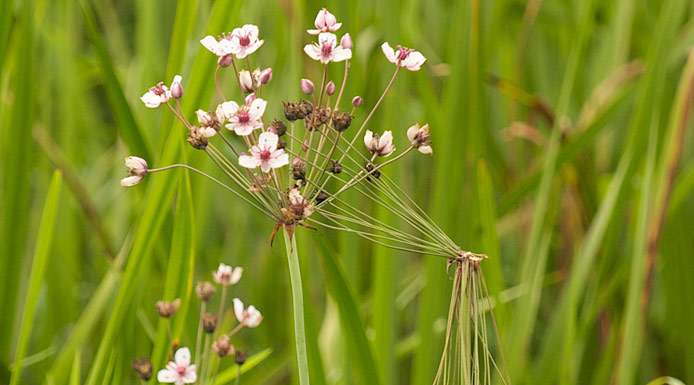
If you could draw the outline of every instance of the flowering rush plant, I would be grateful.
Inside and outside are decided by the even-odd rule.
[[[387,42],[382,43],[381,49],[386,60],[394,66],[392,76],[378,100],[369,104],[359,96],[348,97],[344,93],[353,54],[353,42],[349,33],[336,35],[343,25],[325,8],[318,12],[312,29],[307,30],[310,41],[303,48],[304,54],[322,68],[321,79],[302,79],[296,83],[306,97],[295,100],[269,101],[264,98],[263,90],[271,85],[273,70],[252,62],[253,54],[264,46],[258,26],[248,24],[217,36],[206,36],[200,41],[203,47],[218,58],[214,76],[219,103],[211,108],[198,109],[194,120],[184,115],[180,103],[184,96],[182,77],[176,76],[169,88],[160,82],[140,98],[147,108],[166,107],[188,130],[187,142],[195,149],[203,152],[227,178],[220,180],[203,171],[184,164],[175,164],[151,169],[143,158],[131,157],[125,159],[130,174],[120,182],[124,186],[132,186],[140,182],[146,175],[176,168],[185,168],[203,175],[260,211],[274,222],[275,227],[270,236],[271,244],[280,228],[284,235],[292,287],[299,378],[302,384],[309,384],[304,332],[302,292],[295,237],[297,226],[311,229],[326,228],[351,232],[381,245],[405,251],[443,257],[456,262],[478,264],[486,256],[465,251],[449,238],[440,228],[387,174],[388,167],[409,154],[433,155],[430,126],[416,122],[389,130],[374,128],[371,120],[401,73],[419,71],[427,60],[419,51],[399,45],[394,48]],[[344,198],[344,191],[355,191],[396,215],[404,226],[396,226],[377,219]],[[220,84],[220,71],[233,71],[235,82],[231,85]],[[341,79],[329,79],[329,66],[342,66],[345,70]],[[400,150],[393,144],[396,136],[406,136],[410,144]],[[371,106],[367,113],[358,113],[367,106]]]

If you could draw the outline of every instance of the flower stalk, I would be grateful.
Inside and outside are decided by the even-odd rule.
[[[306,340],[303,299],[303,291],[301,274],[296,243],[296,239],[294,232],[295,229],[284,226],[283,231],[291,285],[293,308],[294,327],[298,368],[299,381],[301,385],[306,385],[310,384],[309,377]]]

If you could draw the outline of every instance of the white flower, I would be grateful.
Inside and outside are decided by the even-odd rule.
[[[212,273],[213,279],[218,284],[225,286],[229,286],[238,283],[241,278],[243,271],[242,267],[231,268],[233,267],[221,263],[219,266],[217,271]]]
[[[238,59],[242,59],[251,54],[261,47],[265,40],[258,40],[259,30],[258,26],[247,24],[240,28],[235,28],[231,33],[230,38],[232,51]]]
[[[258,326],[261,322],[263,318],[260,312],[252,305],[244,309],[244,305],[242,301],[238,298],[233,299],[234,312],[239,323],[245,326],[250,328],[254,328]]]
[[[161,103],[166,103],[172,96],[171,90],[167,87],[161,82],[156,85],[157,86],[152,87],[140,98],[147,108],[155,108],[159,107]],[[180,75],[176,75],[172,83],[172,89],[177,83],[179,88],[182,78]]]
[[[399,45],[397,47],[397,52],[386,42],[384,42],[381,47],[384,54],[390,62],[400,67],[405,67],[411,71],[418,71],[426,59],[421,53],[412,49],[408,49]]]
[[[221,108],[222,121],[226,120],[231,123],[225,125],[227,129],[234,131],[238,136],[245,136],[251,134],[253,130],[264,127],[261,120],[267,105],[265,100],[258,98],[247,98],[248,104],[240,106],[235,102],[231,101],[222,103]],[[218,107],[218,118],[220,118],[220,112]]]
[[[239,164],[244,167],[251,168],[261,167],[262,172],[267,173],[272,169],[288,165],[289,161],[288,154],[285,153],[283,149],[277,149],[279,138],[276,133],[268,132],[263,132],[258,139],[258,144],[254,146],[249,150],[252,155],[242,154],[239,157]]]
[[[173,383],[177,385],[189,384],[197,381],[196,365],[190,365],[191,355],[190,351],[186,346],[177,350],[175,354],[175,361],[171,361],[167,364],[166,368],[159,371],[157,377],[158,382],[165,383]]]
[[[407,130],[407,136],[412,145],[413,146],[418,149],[419,152],[423,154],[429,155],[433,154],[433,150],[428,139],[430,135],[428,123],[421,127],[417,123]]]
[[[370,152],[379,156],[386,157],[393,153],[395,151],[395,147],[393,144],[393,137],[391,131],[386,131],[380,136],[376,134],[369,130],[368,129],[364,137],[364,141],[365,145]]]
[[[125,164],[129,169],[128,173],[129,175],[128,177],[124,178],[120,181],[121,186],[127,187],[135,185],[139,183],[143,179],[147,172],[147,163],[144,159],[134,156],[130,156],[125,159]]]
[[[308,30],[307,32],[312,35],[317,35],[322,32],[332,32],[336,31],[341,27],[342,23],[337,23],[335,16],[326,9],[327,8],[322,8],[318,13],[315,20],[314,24],[316,28],[315,30]]]
[[[325,32],[320,34],[318,38],[319,42],[318,44],[314,43],[306,45],[304,48],[305,53],[314,60],[317,60],[324,64],[331,62],[340,62],[351,58],[352,54],[351,50],[337,45],[337,39],[335,34]]]

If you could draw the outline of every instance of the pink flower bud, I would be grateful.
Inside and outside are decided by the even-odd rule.
[[[218,65],[221,67],[227,67],[232,64],[231,63],[233,59],[233,56],[229,54],[230,55],[227,55],[219,57],[218,61]]]
[[[298,167],[302,165],[303,163],[303,161],[301,157],[297,157],[293,159],[292,164],[293,166]]]
[[[329,81],[326,87],[326,92],[328,95],[332,95],[335,93],[336,89],[336,87],[333,81]]]
[[[261,84],[267,84],[271,81],[273,73],[271,68],[265,68],[261,73],[259,77],[259,80]]]
[[[362,105],[363,103],[363,99],[359,96],[355,96],[352,100],[352,104],[354,107],[358,107]]]
[[[183,89],[181,84],[182,78],[180,75],[176,75],[178,76],[175,76],[171,86],[171,96],[176,99],[178,99],[182,96],[183,92]]]
[[[303,78],[302,80],[301,78],[301,89],[305,94],[309,95],[313,94],[314,90],[314,84],[308,79]]]
[[[251,105],[253,102],[257,97],[255,93],[250,93],[245,99],[246,106],[247,105]]]
[[[250,92],[254,91],[254,82],[250,72],[246,70],[242,70],[240,71],[239,72],[239,82],[241,86],[241,89],[245,92]]]
[[[343,35],[340,41],[340,46],[347,49],[352,49],[353,47],[353,43],[351,37],[349,33],[347,33]]]
[[[271,125],[271,126],[268,127],[267,131],[273,133],[273,134],[277,134],[277,131],[275,127]]]

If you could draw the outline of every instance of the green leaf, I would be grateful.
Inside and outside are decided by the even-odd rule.
[[[52,246],[56,213],[60,196],[62,181],[62,173],[57,169],[53,175],[48,191],[46,201],[38,231],[35,251],[28,283],[28,291],[26,296],[20,325],[18,342],[15,355],[15,360],[9,385],[16,385],[20,383],[23,366],[22,362],[27,352],[33,328],[37,302],[42,286]]]

